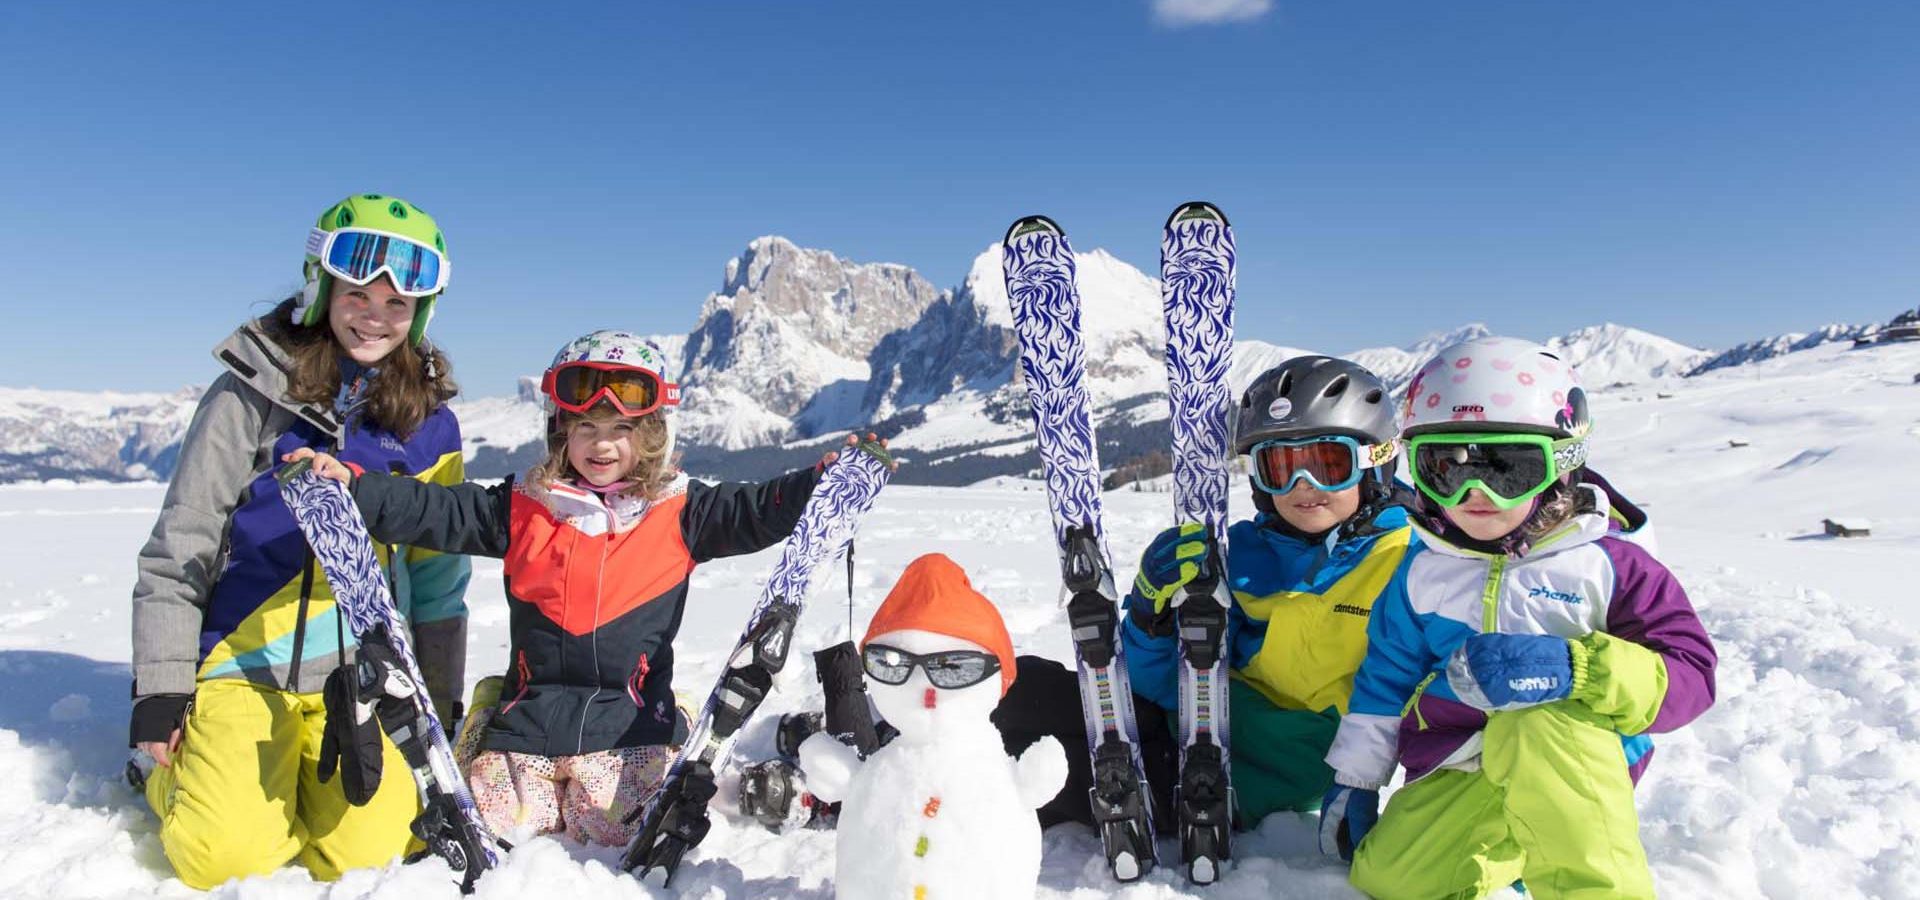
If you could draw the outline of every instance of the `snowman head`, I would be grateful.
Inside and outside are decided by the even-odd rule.
[[[954,728],[983,726],[1016,675],[1010,636],[996,608],[973,588],[959,566],[941,554],[928,554],[911,563],[874,617],[861,646],[869,691],[881,715],[909,741],[931,740]]]

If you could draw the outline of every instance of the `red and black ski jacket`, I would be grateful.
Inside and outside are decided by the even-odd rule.
[[[818,472],[807,468],[764,483],[710,485],[684,479],[665,496],[651,501],[615,495],[609,498],[562,483],[545,489],[511,481],[492,487],[469,483],[449,487],[369,472],[354,479],[353,494],[376,540],[502,559],[510,615],[511,657],[500,705],[485,736],[484,749],[559,757],[619,748],[677,743],[684,738],[672,688],[673,640],[681,623],[690,573],[699,562],[766,549],[791,533],[817,481]]]

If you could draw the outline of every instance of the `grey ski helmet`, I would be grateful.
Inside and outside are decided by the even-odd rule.
[[[1351,361],[1316,355],[1292,357],[1255,378],[1241,399],[1237,420],[1235,453],[1245,454],[1259,441],[1342,434],[1373,445],[1392,442],[1398,433],[1394,409],[1386,385],[1369,370]]]

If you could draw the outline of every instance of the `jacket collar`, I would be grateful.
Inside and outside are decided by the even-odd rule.
[[[239,327],[213,350],[213,354],[223,367],[274,404],[312,425],[337,441],[341,436],[341,423],[333,411],[325,405],[295,403],[286,396],[293,362],[287,352],[270,338],[260,320],[250,320]]]
[[[686,480],[684,474],[665,490],[659,498],[649,499],[624,492],[606,495],[558,481],[544,487],[525,479],[517,481],[516,488],[546,508],[553,516],[589,536],[625,532],[637,525],[660,500],[685,491]]]

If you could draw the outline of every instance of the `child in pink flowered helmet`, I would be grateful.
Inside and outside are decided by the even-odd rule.
[[[1654,752],[1649,735],[1685,726],[1713,703],[1716,651],[1675,576],[1625,533],[1645,519],[1585,466],[1593,418],[1570,363],[1543,346],[1488,336],[1449,346],[1424,365],[1409,386],[1400,432],[1416,489],[1415,544],[1402,578],[1376,605],[1349,709],[1326,760],[1337,774],[1323,805],[1323,847],[1353,860],[1352,884],[1374,897],[1480,896],[1523,878],[1533,896],[1653,897],[1653,886],[1639,834],[1632,788]],[[1406,767],[1406,784],[1381,814],[1378,796],[1398,765]]]

